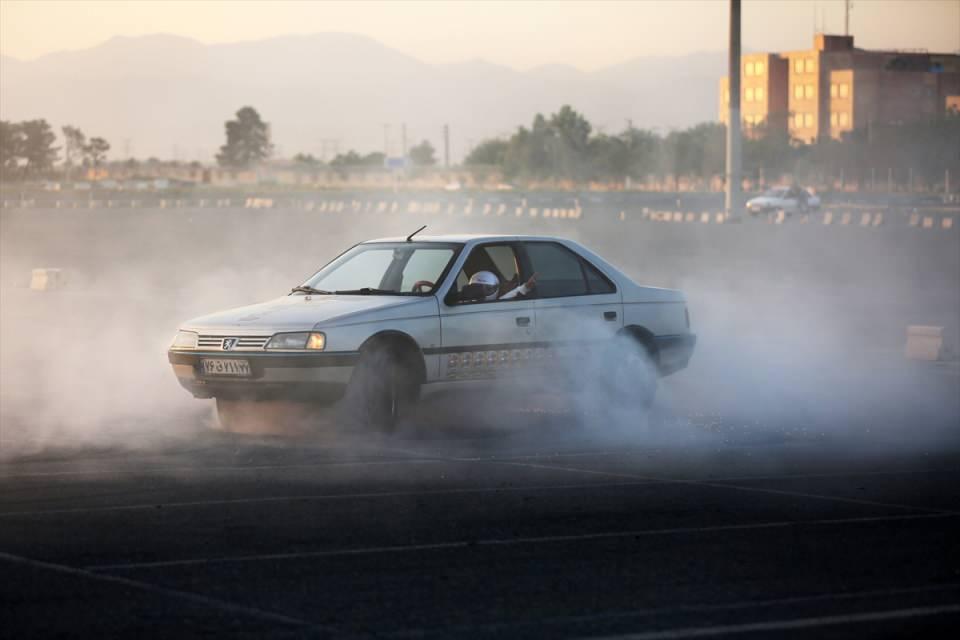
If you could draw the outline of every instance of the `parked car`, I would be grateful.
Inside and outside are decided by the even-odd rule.
[[[626,388],[629,402],[651,403],[658,378],[686,368],[695,346],[684,296],[680,291],[638,285],[607,261],[578,243],[566,239],[535,236],[462,236],[372,239],[347,250],[286,295],[260,304],[215,313],[184,322],[167,354],[179,383],[198,398],[216,398],[221,421],[228,423],[238,400],[281,398],[330,402],[352,389],[366,410],[368,423],[390,429],[418,397],[422,385],[482,379],[496,380],[539,369],[579,368],[589,359],[603,361],[604,388]],[[492,273],[500,284],[500,293],[478,296],[471,279],[479,272]],[[504,300],[497,297],[534,276],[536,283],[527,294]]]
[[[787,213],[805,212],[820,208],[820,199],[812,190],[794,186],[790,187],[783,186],[770,189],[761,195],[750,199],[746,204],[747,209],[750,213],[755,214],[778,211],[783,211]]]

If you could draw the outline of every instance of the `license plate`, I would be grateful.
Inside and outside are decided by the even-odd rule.
[[[201,368],[203,375],[212,376],[224,376],[251,377],[250,363],[246,360],[231,359],[201,359]]]

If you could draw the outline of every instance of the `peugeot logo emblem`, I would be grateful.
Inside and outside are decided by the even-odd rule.
[[[224,338],[222,341],[222,350],[227,351],[232,350],[236,345],[238,341],[238,338]]]

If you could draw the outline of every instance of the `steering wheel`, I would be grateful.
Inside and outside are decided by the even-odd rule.
[[[422,293],[424,287],[431,289],[436,285],[433,282],[425,280],[421,280],[414,283],[412,287],[411,291],[415,293]]]

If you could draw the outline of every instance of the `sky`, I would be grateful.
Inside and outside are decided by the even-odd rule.
[[[647,55],[674,55],[726,49],[727,0],[512,2],[495,1],[365,2],[154,0],[0,0],[0,53],[25,60],[57,51],[90,48],[112,37],[165,33],[189,37],[205,43],[235,42],[284,35],[335,31],[366,35],[425,62],[439,64],[481,59],[521,70],[548,64],[566,64],[588,71]],[[866,48],[920,48],[943,52],[960,51],[960,0],[853,0],[850,25],[858,46]],[[743,40],[747,50],[780,51],[809,48],[814,30],[843,33],[844,0],[745,0],[743,4]]]

